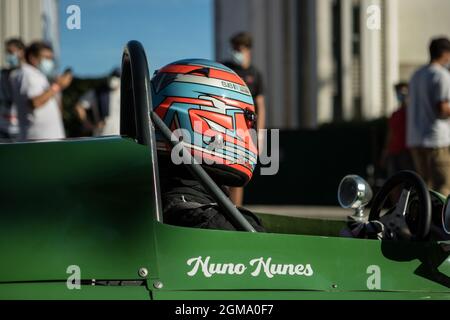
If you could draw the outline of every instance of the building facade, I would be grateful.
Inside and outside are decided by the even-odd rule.
[[[400,80],[408,80],[414,69],[428,61],[428,45],[431,37],[438,35],[450,36],[450,1],[446,0],[240,0],[215,0],[215,47],[217,60],[226,60],[229,56],[229,39],[235,32],[248,31],[254,36],[254,64],[263,72],[268,106],[268,126],[280,128],[315,128],[320,124],[337,121],[367,120],[389,115],[397,107],[392,86]]]
[[[51,43],[55,50],[56,56],[58,56],[59,48],[58,15],[58,0],[0,0],[0,41],[1,45],[0,56],[0,66],[4,65],[5,54],[3,45],[6,39],[13,37],[21,37],[25,43],[36,40],[45,40]]]

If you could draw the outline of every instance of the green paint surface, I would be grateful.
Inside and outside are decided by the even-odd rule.
[[[369,240],[338,238],[339,232],[344,225],[342,221],[329,221],[260,215],[271,233],[249,233],[185,228],[166,225],[156,221],[157,190],[151,165],[152,155],[149,149],[127,139],[115,137],[51,142],[0,145],[0,166],[5,183],[0,184],[1,209],[0,213],[0,299],[158,299],[450,299],[450,244],[433,242],[420,243],[384,242]],[[106,286],[83,284],[80,290],[67,290],[68,266],[79,265],[83,282],[88,284],[92,280],[144,280],[141,286]],[[139,268],[146,268],[149,274],[143,279],[138,273]],[[155,289],[155,280],[162,283],[161,289]],[[194,272],[195,261],[200,261],[198,269]]]

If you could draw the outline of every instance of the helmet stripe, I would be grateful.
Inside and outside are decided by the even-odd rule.
[[[178,74],[174,80],[174,82],[191,83],[203,85],[207,85],[209,86],[236,92],[249,96],[251,96],[250,92],[246,85],[242,85],[238,84],[225,80],[217,79],[213,79],[194,75]]]
[[[154,101],[153,102],[154,106],[159,104],[168,96],[174,96],[172,92],[177,92],[176,96],[182,97],[197,98],[201,95],[221,96],[225,96],[229,99],[234,100],[248,104],[253,104],[253,99],[251,96],[238,92],[229,90],[225,88],[220,88],[224,91],[217,90],[217,87],[206,84],[200,84],[185,82],[174,82],[169,85],[153,96]]]
[[[209,78],[213,78],[223,80],[225,80],[242,85],[245,85],[245,83],[237,74],[229,72],[208,67],[209,69]],[[173,73],[188,74],[202,67],[203,66],[189,65],[168,65],[160,70],[160,72],[165,73]]]

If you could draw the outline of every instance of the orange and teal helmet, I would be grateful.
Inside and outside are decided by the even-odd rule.
[[[251,179],[257,160],[257,149],[255,125],[256,118],[253,100],[250,92],[244,81],[232,70],[219,63],[203,59],[189,59],[172,63],[158,70],[151,80],[153,106],[154,110],[165,123],[173,132],[178,129],[182,129],[184,145],[218,183],[233,186],[243,186]],[[171,151],[170,145],[157,133],[158,151],[166,153]]]

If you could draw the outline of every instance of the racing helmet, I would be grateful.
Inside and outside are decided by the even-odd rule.
[[[153,109],[171,130],[174,134],[176,130],[183,133],[182,139],[185,147],[211,176],[218,183],[230,186],[243,186],[251,179],[257,160],[257,147],[255,130],[256,119],[254,103],[250,91],[243,80],[232,70],[219,63],[203,59],[188,59],[174,62],[156,71],[151,81]],[[171,154],[172,148],[157,130],[156,135],[158,154]]]

